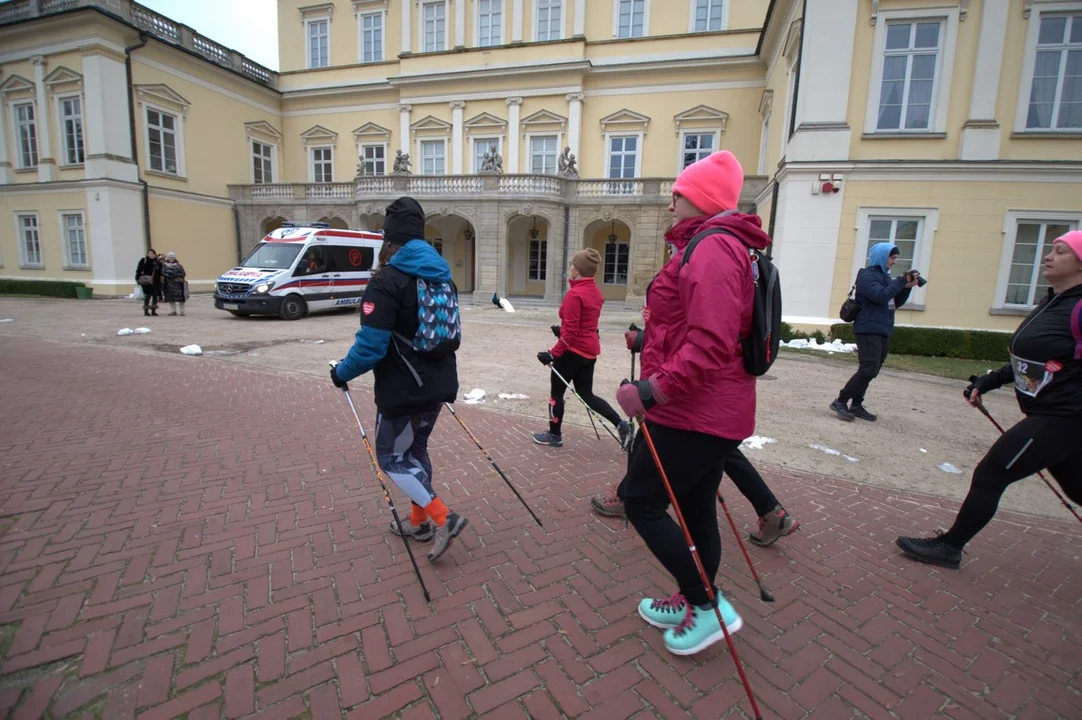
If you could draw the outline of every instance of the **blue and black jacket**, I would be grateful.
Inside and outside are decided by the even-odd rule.
[[[893,335],[895,309],[905,304],[909,298],[911,289],[905,287],[907,281],[904,276],[892,279],[888,272],[887,265],[891,252],[895,247],[891,242],[877,243],[869,253],[869,266],[859,272],[856,281],[856,300],[861,306],[860,312],[854,323],[854,334],[878,335],[889,338]]]

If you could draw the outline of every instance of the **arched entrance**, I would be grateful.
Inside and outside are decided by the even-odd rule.
[[[619,220],[597,220],[587,225],[584,232],[583,246],[593,248],[601,255],[602,263],[597,273],[596,282],[606,301],[624,301],[627,296],[631,265],[631,231],[629,226]]]
[[[279,216],[274,216],[276,217],[266,218],[260,223],[261,239],[274,230],[280,228],[288,220]]]
[[[447,261],[451,268],[453,280],[458,288],[460,295],[474,291],[476,283],[475,250],[476,232],[471,223],[458,215],[430,215],[426,221],[425,237]]]
[[[545,297],[551,273],[555,272],[556,265],[552,256],[551,225],[544,217],[536,215],[516,215],[508,221],[507,247],[505,272],[507,294],[514,296],[537,297]]]
[[[340,217],[335,216],[333,217],[326,217],[320,218],[319,222],[328,224],[330,228],[337,229],[349,229],[348,223]]]

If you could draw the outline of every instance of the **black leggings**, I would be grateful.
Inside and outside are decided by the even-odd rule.
[[[619,425],[621,419],[618,413],[604,400],[594,395],[592,391],[594,369],[596,365],[596,359],[588,359],[569,350],[553,361],[553,367],[564,379],[573,384],[575,390],[588,406],[615,426]],[[551,381],[551,394],[549,406],[550,433],[560,436],[564,415],[565,406],[564,397],[567,387],[555,373],[550,373]]]
[[[742,452],[736,448],[726,459],[724,465],[724,472],[743,496],[752,504],[757,515],[761,517],[769,513],[779,504],[776,498],[761,476]]]
[[[721,562],[722,549],[717,517],[716,495],[727,459],[741,442],[695,432],[673,429],[648,421],[645,426],[649,431],[709,580],[713,585]],[[623,503],[627,517],[651,551],[676,580],[680,591],[692,605],[706,606],[709,600],[700,575],[688,548],[683,532],[677,523],[667,512],[670,500],[649,449],[644,440],[644,433],[640,431],[632,449],[628,473],[618,487],[618,494]]]
[[[943,536],[943,540],[955,547],[963,547],[990,522],[997,510],[1000,499],[1009,485],[1045,469],[1053,476],[1068,497],[1076,503],[1082,504],[1082,450],[1078,441],[1082,436],[1082,420],[1029,416],[1010,429],[995,443],[975,469],[970,490],[951,529]]]
[[[851,399],[853,406],[862,406],[869,385],[878,375],[888,355],[890,346],[890,338],[878,335],[860,334],[855,336],[859,361],[859,368],[839,394],[839,400],[846,405]]]

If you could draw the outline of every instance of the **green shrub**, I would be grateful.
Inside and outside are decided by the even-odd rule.
[[[976,330],[959,330],[913,327],[895,327],[890,351],[897,354],[981,360],[992,360],[1004,362],[1009,360],[1007,348],[1012,333]],[[830,337],[848,343],[855,342],[852,324],[839,323],[831,326]]]
[[[85,283],[79,282],[24,279],[0,279],[0,295],[32,295],[61,298],[76,298],[76,287],[85,287]]]
[[[810,338],[814,338],[818,344],[825,344],[827,340],[825,335],[821,330],[817,329],[811,334]]]
[[[781,328],[780,333],[782,342],[788,342],[792,340],[794,336],[793,333],[792,326],[785,322],[781,322]]]

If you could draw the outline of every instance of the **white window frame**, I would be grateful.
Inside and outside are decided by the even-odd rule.
[[[450,47],[450,27],[451,23],[450,14],[450,9],[448,0],[422,0],[419,5],[420,35],[420,44],[421,52],[425,53],[438,52],[446,52]],[[426,46],[426,38],[427,34],[425,26],[426,21],[424,16],[424,12],[427,6],[443,5],[444,29],[443,50],[429,50]]]
[[[381,10],[361,12],[357,14],[358,44],[358,63],[363,64],[369,64],[385,61],[386,57],[387,34],[386,30],[387,24],[387,10]],[[365,60],[366,50],[364,22],[366,18],[373,17],[380,16],[380,52],[378,58],[371,60]]]
[[[418,169],[417,175],[426,175],[424,168],[424,158],[423,149],[425,143],[441,143],[443,146],[443,156],[444,172],[435,176],[445,176],[450,174],[450,161],[448,150],[450,146],[449,140],[445,137],[426,137],[417,139],[416,150],[417,163],[414,166]]]
[[[308,157],[307,159],[309,183],[334,183],[335,149],[334,145],[326,144],[313,144],[306,147]],[[316,163],[315,154],[316,150],[329,150],[330,154],[331,176],[330,180],[316,180],[316,174],[315,167]]]
[[[480,158],[478,157],[479,143],[484,142],[484,151],[487,152],[488,147],[492,146],[492,141],[495,140],[497,147],[497,151],[503,158],[503,136],[484,136],[480,135],[470,138],[472,173],[476,174],[481,172],[481,167],[479,164]],[[485,154],[482,151],[481,155]]]
[[[540,0],[534,0],[533,25],[533,40],[536,42],[546,42],[562,40],[566,38],[567,10],[567,0],[558,0],[560,15],[560,21],[558,25],[558,37],[551,37],[541,40],[540,35]]]
[[[680,131],[677,162],[677,175],[684,170],[684,148],[685,140],[688,135],[695,135],[699,136],[708,135],[713,135],[713,149],[711,155],[721,150],[720,143],[721,135],[720,130],[698,129],[694,128]],[[615,133],[613,134],[626,135],[626,133]],[[606,164],[606,172],[609,170]],[[606,147],[606,155],[608,151]]]
[[[857,212],[856,239],[849,283],[851,285],[858,271],[866,266],[866,260],[869,250],[870,218],[875,217],[886,217],[891,219],[918,220],[920,224],[914,252],[913,267],[923,274],[928,274],[933,256],[934,241],[939,221],[939,208],[881,207],[859,207]],[[914,287],[911,292],[908,303],[900,309],[916,310],[924,310],[926,288]]]
[[[85,165],[86,145],[85,112],[85,99],[81,93],[68,93],[56,96],[55,108],[56,120],[62,155],[59,167],[78,167]],[[64,113],[64,103],[72,100],[78,100],[80,111],[78,116],[79,122],[79,135],[83,158],[74,162],[69,162],[70,152],[66,130],[66,117]]]
[[[761,132],[756,174],[762,176],[766,174],[766,166],[769,147],[769,135],[772,116],[768,115],[763,119],[761,119]]]
[[[993,310],[1008,310],[1029,311],[1034,305],[1007,304],[1005,301],[1019,223],[1060,223],[1065,224],[1076,230],[1082,228],[1082,213],[1078,209],[1071,211],[1020,211],[1010,210],[1005,213],[1003,229],[1003,242],[995,293],[992,306]],[[1040,265],[1040,254],[1035,262]]]
[[[615,195],[624,195],[631,191],[624,192],[620,188],[620,183],[636,183],[642,176],[642,168],[645,132],[610,132],[604,134],[603,161],[603,178],[606,183],[607,193]],[[610,147],[612,138],[628,138],[633,137],[638,138],[637,145],[634,174],[633,178],[609,178],[611,155]]]
[[[527,282],[547,282],[548,248],[548,242],[547,238],[539,238],[538,239],[528,238],[526,247],[527,255]],[[533,247],[534,242],[538,244],[538,262],[534,273],[535,268],[532,259]]]
[[[643,34],[639,36],[630,35],[626,37],[620,36],[620,6],[625,0],[613,0],[613,14],[612,37],[615,39],[632,39],[650,36],[650,0],[641,0],[644,4],[643,15]]]
[[[528,134],[526,140],[526,172],[533,175],[533,148],[532,144],[534,139],[547,138],[556,137],[556,164],[553,169],[552,176],[557,174],[559,167],[559,158],[562,151],[563,144],[562,139],[562,133],[551,133],[537,132]]]
[[[358,144],[358,159],[361,164],[369,162],[364,155],[364,151],[368,148],[381,148],[383,152],[383,172],[378,174],[366,175],[366,177],[376,177],[388,175],[388,165],[391,161],[388,156],[389,150],[389,145],[385,142],[363,142]],[[375,160],[370,161],[375,163]]]
[[[162,106],[144,102],[143,120],[144,124],[144,143],[145,171],[151,173],[168,177],[186,178],[186,168],[184,158],[184,114],[166,108]],[[162,170],[153,169],[151,165],[149,112],[153,111],[163,115],[168,115],[174,118],[174,127],[177,169],[175,173],[164,169],[164,156]]]
[[[322,15],[304,19],[305,28],[305,48],[306,52],[305,65],[306,69],[317,69],[328,68],[332,66],[331,57],[332,50],[331,43],[331,31],[332,19],[330,15]],[[312,64],[312,43],[311,26],[325,21],[327,25],[327,65],[317,66]]]
[[[250,168],[251,172],[251,184],[258,184],[255,177],[254,160],[256,156],[254,149],[254,144],[257,143],[265,147],[270,148],[270,180],[264,179],[262,184],[273,184],[277,182],[278,175],[277,168],[277,160],[278,146],[272,143],[268,143],[260,139],[249,137],[249,156],[253,161]]]
[[[729,26],[729,19],[730,7],[733,2],[739,0],[720,0],[722,7],[721,28],[718,30],[696,30],[696,12],[699,4],[702,0],[691,0],[689,3],[690,7],[689,18],[689,33],[704,32],[715,32],[727,30]]]
[[[1041,15],[1052,15],[1082,12],[1082,2],[1061,2],[1059,3],[1044,3],[1034,6],[1029,17],[1026,33],[1025,47],[1022,61],[1020,85],[1014,127],[1014,133],[1038,134],[1051,133],[1061,134],[1065,133],[1082,135],[1082,128],[1026,128],[1035,67]]]
[[[14,217],[18,247],[19,267],[29,269],[45,269],[45,259],[44,248],[41,237],[41,226],[40,217],[37,212],[15,212]],[[22,220],[29,217],[33,217],[35,222],[36,240],[40,262],[31,263],[26,249],[23,224]]]
[[[9,115],[11,119],[13,141],[16,158],[16,169],[25,170],[36,169],[40,161],[39,130],[38,125],[40,121],[36,103],[32,100],[21,100],[9,102]],[[20,131],[20,122],[17,116],[17,107],[28,105],[32,108],[33,116],[34,139],[32,157],[36,161],[32,164],[24,164]]]
[[[477,47],[499,47],[506,44],[505,34],[506,18],[505,12],[506,8],[506,4],[504,0],[491,0],[497,4],[500,18],[499,33],[499,42],[487,45],[482,45],[480,36],[481,0],[475,0],[477,8],[473,18],[474,22],[473,32],[474,44]]]
[[[880,10],[875,24],[864,130],[865,135],[917,136],[946,133],[949,107],[951,82],[953,75],[956,49],[958,44],[959,8],[955,6],[943,8],[895,10]],[[878,130],[878,120],[880,104],[888,22],[919,22],[938,20],[944,24],[940,33],[941,48],[938,58],[928,129],[900,129]]]
[[[625,275],[625,282],[614,282],[610,283],[605,280],[607,270],[606,265],[609,243],[606,242],[602,253],[602,262],[598,272],[601,274],[601,285],[612,287],[626,287],[630,278],[631,257],[630,248],[630,241],[618,241],[611,244],[616,247],[615,256],[615,265],[613,275],[615,281],[618,277],[619,257],[619,247],[623,245],[626,249],[627,259]]]
[[[83,210],[59,210],[57,214],[63,257],[63,270],[90,270],[90,255],[89,244],[87,235],[86,214]],[[75,263],[72,257],[69,239],[67,233],[68,228],[65,220],[69,217],[80,217],[83,249],[86,259],[85,263]]]

